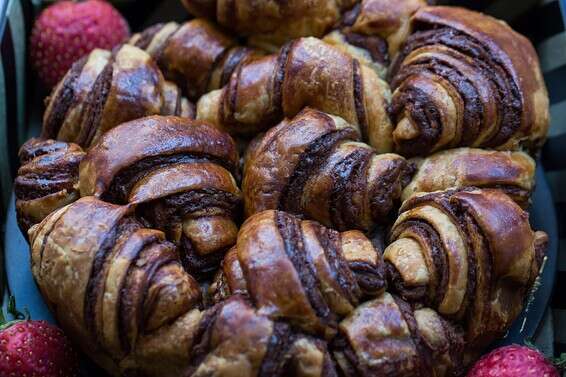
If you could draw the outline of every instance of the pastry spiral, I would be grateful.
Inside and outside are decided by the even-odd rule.
[[[413,31],[390,69],[391,84],[393,92],[390,110],[395,127],[393,138],[397,152],[407,156],[424,155],[437,150],[460,146],[482,147],[503,150],[514,150],[521,147],[532,150],[539,148],[544,141],[548,127],[548,97],[535,50],[526,38],[512,30],[507,24],[483,14],[455,7],[427,7],[419,9],[412,19]]]
[[[408,303],[398,297],[385,293],[379,297],[359,306],[345,319],[339,324],[340,336],[336,338],[332,347],[338,365],[346,377],[392,376],[399,377],[427,376],[432,377],[444,377],[460,375],[462,371],[462,356],[464,348],[464,339],[460,329],[446,321],[433,310],[426,308],[413,310]]]
[[[395,57],[400,47],[410,34],[410,17],[420,8],[427,5],[427,0],[363,0],[344,14],[341,21],[335,29],[324,37],[324,41],[359,59],[364,64],[374,69],[381,77],[385,77],[391,58]]]
[[[528,292],[538,274],[545,251],[547,237],[544,232],[535,232],[531,229],[527,214],[502,191],[490,189],[467,189],[458,191],[451,190],[414,197],[404,203],[399,217],[393,226],[390,236],[391,243],[384,252],[391,288],[410,301],[423,303],[437,309],[441,315],[458,320],[463,320],[466,330],[467,345],[472,349],[480,349],[496,338],[504,335],[513,321],[521,311]]]
[[[21,166],[18,171],[14,184],[17,216],[19,226],[26,239],[28,230],[31,226],[40,222],[52,212],[76,200],[80,197],[78,186],[79,164],[85,155],[83,151],[77,144],[32,138],[21,147],[19,154]]]
[[[205,17],[215,21],[222,26],[232,30],[243,36],[248,36],[248,43],[269,50],[275,50],[284,43],[292,39],[307,36],[321,37],[332,25],[338,21],[342,13],[355,4],[356,0],[294,0],[288,1],[248,0],[239,1],[225,0],[181,0],[190,13],[197,17]]]
[[[145,116],[157,114],[194,117],[193,105],[182,96],[177,86],[164,80],[163,76],[149,55],[138,48],[128,45],[124,45],[112,52],[96,49],[82,59],[76,62],[57,86],[47,101],[47,107],[43,120],[42,137],[71,142],[87,147],[94,143],[103,133],[124,122]]]
[[[250,48],[238,46],[236,41],[224,33],[211,23],[203,19],[195,19],[180,25],[174,22],[155,25],[133,36],[129,43],[144,50],[153,57],[166,78],[176,83],[191,100],[196,100],[205,93],[220,88],[226,84],[232,73],[243,61],[258,52]]]
[[[307,332],[330,338],[336,334],[337,320],[347,315],[361,302],[362,298],[376,296],[386,289],[385,273],[380,250],[376,250],[369,239],[358,231],[337,232],[312,221],[303,221],[285,212],[279,211],[264,211],[247,219],[240,230],[236,247],[229,252],[212,286],[216,299],[222,299],[234,293],[248,293],[259,312],[295,325]]]
[[[425,158],[417,158],[410,160],[417,166],[417,171],[410,183],[404,189],[401,197],[403,201],[416,194],[443,190],[469,187],[496,188],[502,190],[523,208],[527,208],[535,183],[535,161],[527,154],[523,152],[491,151],[473,148],[458,148],[439,152]]]
[[[32,272],[45,299],[66,333],[92,358],[114,376],[145,376],[149,377],[210,376],[211,370],[222,375],[247,377],[262,376],[333,376],[333,365],[324,342],[296,332],[284,323],[274,322],[264,315],[260,314],[241,296],[234,296],[204,311],[200,309],[201,294],[197,281],[183,270],[175,245],[165,240],[163,232],[145,228],[132,215],[132,207],[109,204],[92,197],[85,197],[53,213],[31,230],[32,260]]]
[[[368,231],[377,223],[383,223],[401,194],[401,190],[410,178],[411,168],[403,157],[392,154],[378,154],[366,144],[361,143],[358,128],[347,123],[341,119],[307,107],[292,120],[286,120],[268,131],[262,139],[252,144],[247,153],[242,188],[245,200],[245,211],[247,216],[268,209],[279,209],[319,221],[325,225],[339,230],[356,229]]]
[[[214,272],[224,254],[235,242],[238,228],[236,224],[241,210],[241,194],[232,174],[237,174],[238,157],[235,144],[230,136],[205,123],[177,117],[153,116],[125,123],[108,132],[89,150],[80,166],[80,191],[82,196],[93,195],[111,203],[124,204],[137,204],[136,212],[146,225],[165,231],[169,239],[180,246],[182,260],[187,271],[199,278]]]
[[[381,152],[386,152],[392,149],[391,133],[392,129],[386,107],[390,94],[387,84],[380,79],[374,71],[341,51],[315,38],[301,38],[288,43],[276,54],[249,60],[240,65],[223,88],[209,93],[202,97],[197,104],[197,118],[209,121],[233,134],[254,134],[267,129],[277,124],[285,117],[292,117],[308,106],[343,118],[348,122],[359,126],[364,140]]]

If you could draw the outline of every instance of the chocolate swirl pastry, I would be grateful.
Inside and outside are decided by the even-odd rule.
[[[85,155],[83,151],[77,144],[33,138],[26,142],[20,149],[19,154],[21,165],[14,183],[17,217],[19,226],[26,239],[28,230],[31,226],[40,222],[53,211],[77,200],[80,196],[78,186],[79,164]]]
[[[331,338],[336,334],[337,321],[352,312],[364,297],[376,297],[385,290],[386,286],[381,250],[376,250],[369,239],[359,231],[337,232],[312,221],[303,221],[285,212],[279,211],[265,211],[248,218],[240,230],[236,247],[229,252],[211,288],[216,299],[223,299],[231,294],[244,293],[248,294],[259,311],[268,315],[272,318],[286,321],[309,333]]]
[[[336,29],[324,37],[324,41],[359,59],[364,64],[374,69],[381,77],[385,77],[391,58],[396,55],[400,47],[410,34],[410,18],[420,8],[427,5],[427,0],[363,0],[344,14]]]
[[[319,221],[325,225],[339,230],[356,229],[370,231],[376,223],[384,223],[388,214],[401,195],[401,191],[410,179],[411,167],[403,157],[392,154],[376,154],[372,148],[360,142],[359,129],[339,118],[307,107],[292,120],[286,120],[268,131],[262,139],[253,143],[248,150],[246,158],[243,183],[246,216],[268,209],[279,209]]]
[[[548,236],[543,232],[535,232],[531,229],[527,214],[502,191],[490,189],[466,189],[461,191],[451,190],[414,197],[404,203],[399,217],[393,226],[390,236],[391,243],[385,251],[384,256],[392,289],[411,302],[418,302],[437,309],[441,315],[463,322],[466,329],[467,346],[472,350],[480,349],[496,338],[503,336],[522,309],[524,300],[538,273],[543,259]]]
[[[251,48],[238,46],[236,40],[230,37],[210,22],[203,19],[195,19],[180,25],[174,22],[155,25],[140,33],[133,35],[129,43],[144,50],[152,56],[167,79],[176,82],[191,100],[196,100],[205,93],[220,88],[226,84],[231,75],[244,60],[258,53]]]
[[[442,151],[425,158],[416,158],[411,160],[417,167],[417,171],[410,183],[404,189],[401,197],[403,201],[416,194],[429,192],[468,187],[496,188],[504,192],[523,208],[527,208],[535,182],[535,162],[530,156],[523,152],[491,151],[473,148],[458,148],[453,150]]]
[[[113,376],[177,377],[182,376],[209,376],[212,370],[222,375],[252,376],[335,376],[332,361],[323,341],[295,332],[286,324],[273,321],[258,312],[241,296],[234,296],[204,311],[200,309],[200,290],[196,280],[184,271],[174,244],[166,241],[163,232],[146,228],[132,216],[132,206],[120,206],[106,203],[92,197],[85,197],[53,213],[31,230],[32,260],[32,272],[45,299],[66,333],[92,358]]]
[[[82,196],[92,195],[112,203],[137,205],[136,212],[145,225],[165,231],[169,240],[180,246],[182,263],[190,273],[199,278],[204,277],[216,270],[224,254],[235,242],[238,229],[236,224],[241,210],[241,194],[233,176],[237,171],[238,157],[235,144],[230,136],[205,123],[177,117],[153,116],[125,123],[104,134],[96,144],[91,147],[80,166],[80,191]]]
[[[507,24],[483,14],[455,7],[427,7],[419,9],[412,19],[413,34],[409,38],[390,69],[391,85],[394,91],[390,110],[395,126],[393,138],[397,152],[407,156],[424,155],[437,150],[461,146],[483,147],[504,150],[514,150],[521,147],[532,150],[538,149],[544,141],[548,127],[548,98],[535,49],[526,38],[512,30]]]
[[[205,17],[215,21],[222,26],[236,32],[240,35],[248,36],[248,43],[268,50],[273,51],[289,40],[300,37],[307,36],[321,37],[334,23],[338,21],[342,13],[355,4],[357,0],[290,0],[284,1],[254,0],[181,0],[189,12],[196,17]]]
[[[387,84],[380,79],[375,72],[339,50],[315,38],[302,38],[291,42],[283,47],[278,54],[248,60],[241,64],[222,89],[210,92],[201,98],[197,105],[197,118],[209,121],[233,134],[255,134],[274,126],[285,117],[292,117],[308,106],[343,118],[350,123],[359,125],[364,139],[380,152],[387,152],[392,148],[391,133],[392,129],[386,107],[390,94]]]
[[[43,120],[42,137],[77,143],[84,148],[94,143],[103,133],[123,122],[154,114],[194,117],[193,105],[182,96],[176,85],[164,80],[163,76],[148,54],[133,46],[125,45],[112,51],[96,50],[74,64],[46,101],[47,107]]]
[[[399,297],[385,293],[379,297],[359,306],[345,319],[339,324],[340,336],[336,338],[333,344],[333,351],[338,364],[345,377],[389,376],[404,377],[424,376],[435,377],[444,377],[462,375],[462,356],[464,348],[464,339],[460,329],[442,318],[437,312],[428,308],[412,309],[410,305]]]

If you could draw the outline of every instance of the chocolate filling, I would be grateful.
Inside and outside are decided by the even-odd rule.
[[[336,336],[332,342],[331,347],[337,359],[339,368],[340,376],[349,377],[369,376],[366,366],[359,361],[356,353],[349,342],[346,335],[341,336]]]
[[[347,31],[342,33],[347,43],[362,49],[366,50],[370,55],[373,61],[381,64],[386,66],[389,65],[388,46],[386,41],[382,38],[378,36],[366,35],[361,34]]]
[[[292,346],[295,339],[290,327],[288,324],[281,322],[275,322],[273,326],[273,330],[269,340],[268,346],[260,367],[258,375],[260,377],[272,377],[281,376],[281,377],[289,375],[289,359],[291,356],[289,351]]]
[[[361,76],[361,69],[359,61],[353,58],[353,77],[354,99],[356,114],[360,128],[363,140],[368,140],[368,127],[366,114],[365,110],[364,99],[364,95],[363,82]]]
[[[236,68],[240,65],[241,62],[251,54],[251,50],[247,48],[243,47],[237,47],[232,49],[228,52],[226,57],[223,62],[222,69],[220,84],[221,88],[227,84]]]
[[[83,124],[76,142],[82,146],[89,146],[97,131],[102,119],[103,111],[111,89],[113,72],[113,59],[107,63],[107,64],[96,80],[91,91],[86,100],[85,107],[81,121]]]
[[[66,76],[59,91],[57,96],[51,99],[53,105],[43,125],[42,134],[42,138],[56,138],[69,110],[76,100],[75,95],[75,84],[79,77],[88,59],[87,55],[73,64],[69,72]]]
[[[338,230],[357,229],[364,229],[364,224],[361,224],[362,214],[364,203],[356,203],[354,200],[355,194],[362,192],[367,188],[367,172],[370,160],[373,154],[372,149],[360,148],[347,156],[341,161],[335,165],[332,174],[332,180],[334,183],[330,198],[330,214],[333,224]]]
[[[298,198],[301,198],[305,185],[309,178],[322,168],[328,156],[341,141],[351,139],[355,137],[353,129],[348,128],[344,129],[331,131],[319,137],[311,143],[299,157],[297,165],[284,188],[282,189],[280,198],[278,208],[297,215],[302,213],[301,202]],[[332,122],[329,117],[326,122]]]
[[[193,340],[192,348],[189,353],[190,357],[189,366],[187,376],[191,376],[203,362],[210,351],[210,346],[213,328],[217,318],[221,311],[225,303],[219,303],[210,308],[203,314]]]
[[[237,168],[231,164],[221,159],[211,155],[205,154],[201,154],[179,153],[179,154],[152,156],[146,157],[136,162],[121,170],[116,174],[108,188],[102,196],[102,199],[109,202],[120,204],[126,204],[128,196],[134,184],[145,176],[149,172],[172,164],[209,161],[222,166],[233,173],[237,172]]]
[[[349,261],[348,266],[356,278],[358,284],[362,291],[367,294],[374,294],[386,289],[386,275],[384,266],[381,263],[377,264],[373,264],[363,261]]]
[[[299,220],[281,211],[276,211],[275,219],[279,232],[284,243],[286,254],[296,270],[305,293],[312,307],[316,314],[326,326],[331,326],[335,321],[334,316],[321,294],[315,268],[304,249],[303,240],[303,236],[300,225]]]
[[[279,54],[277,58],[276,65],[273,74],[274,74],[273,81],[273,88],[272,105],[273,111],[272,118],[277,120],[283,117],[283,91],[282,87],[286,76],[286,70],[288,55],[295,45],[295,41],[292,41],[285,44],[280,50]]]
[[[225,249],[202,255],[197,253],[192,245],[191,241],[183,234],[181,237],[180,245],[182,251],[180,256],[182,265],[185,271],[200,281],[211,277],[217,270],[226,252]]]
[[[135,44],[135,46],[143,50],[147,49],[153,40],[156,35],[161,31],[166,24],[164,23],[159,23],[146,29],[141,33],[139,38]]]
[[[71,144],[65,142],[53,140],[31,139],[23,145],[20,150],[18,154],[21,166],[26,164],[37,157],[44,155],[59,153],[64,153],[70,149]]]
[[[382,224],[387,222],[389,214],[399,196],[399,193],[403,187],[407,185],[412,175],[412,170],[405,160],[396,160],[393,165],[376,178],[376,181],[372,182],[372,188],[369,194],[370,202],[370,210],[372,215],[372,219],[377,222]]]
[[[348,263],[345,259],[341,247],[341,239],[340,233],[322,226],[316,226],[316,236],[324,252],[326,259],[334,277],[338,283],[342,290],[341,295],[347,298],[350,303],[354,306],[357,305],[362,295],[359,285],[349,267]]]

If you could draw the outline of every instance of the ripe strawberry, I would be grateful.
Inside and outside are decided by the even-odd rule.
[[[68,340],[60,329],[44,321],[32,321],[15,311],[15,306],[12,298],[9,307],[9,312],[15,314],[15,320],[6,323],[0,311],[0,376],[5,377],[15,376],[60,377],[71,377],[78,376],[78,359]]]
[[[128,24],[118,11],[110,4],[103,0],[73,1],[59,1],[45,9],[40,15],[34,26],[31,37],[31,58],[41,80],[50,87],[54,86],[64,75],[74,62],[96,48],[111,49],[126,39],[129,34]]]
[[[544,355],[537,350],[531,347],[516,345],[509,345],[497,349],[482,357],[472,368],[468,373],[466,377],[561,377],[558,371],[551,361],[545,359]],[[557,364],[563,364],[564,360],[559,360]]]

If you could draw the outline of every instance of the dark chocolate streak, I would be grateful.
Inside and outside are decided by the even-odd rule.
[[[366,365],[364,365],[359,361],[356,353],[349,342],[347,336],[343,334],[333,339],[331,346],[334,354],[342,356],[338,363],[340,374],[340,376],[349,377],[369,376],[370,375]]]
[[[382,38],[377,36],[365,35],[346,31],[342,33],[347,43],[362,49],[366,50],[370,55],[373,61],[385,65],[389,65],[388,46],[386,41]]]
[[[258,377],[283,377],[289,375],[289,360],[291,356],[289,351],[293,344],[295,337],[289,325],[282,322],[275,322],[273,326],[273,330],[269,340],[268,346],[259,370]]]
[[[363,82],[361,76],[361,69],[359,61],[357,59],[353,59],[353,77],[354,99],[356,114],[360,128],[363,140],[367,140],[368,134],[368,127],[366,114],[364,100],[364,95]]]
[[[113,72],[113,57],[107,64],[96,80],[91,91],[87,97],[83,114],[81,118],[82,126],[81,130],[76,142],[82,146],[89,146],[97,131],[102,119],[103,111],[111,89]]]
[[[14,184],[15,195],[18,200],[31,200],[43,197],[63,190],[74,191],[74,185],[78,182],[79,164],[84,155],[77,153],[67,153],[63,151],[41,156],[41,161],[32,172],[20,173],[16,178]]]
[[[104,278],[103,274],[106,264],[110,263],[113,255],[112,250],[117,241],[118,237],[126,237],[141,227],[136,221],[129,218],[125,218],[109,229],[103,241],[94,256],[89,278],[85,292],[84,303],[84,316],[85,324],[88,330],[96,340],[101,338],[100,332],[103,329],[98,329],[96,325],[96,307],[99,301],[98,299],[103,289]]]
[[[362,208],[365,203],[354,203],[354,195],[364,191],[367,187],[367,171],[370,160],[374,153],[371,149],[361,148],[351,153],[334,166],[332,173],[332,180],[334,183],[330,198],[330,213],[332,222],[338,230],[345,230],[354,228],[360,229],[362,225],[359,220],[362,216]]]
[[[217,318],[225,303],[219,303],[208,309],[203,315],[201,319],[197,330],[195,334],[192,349],[187,351],[190,356],[189,366],[187,376],[191,376],[196,370],[200,364],[204,361],[210,350],[210,344],[212,335],[212,331]]]
[[[81,73],[89,57],[85,56],[72,65],[71,70],[65,78],[58,96],[50,99],[53,104],[51,111],[44,123],[42,133],[42,138],[56,138],[70,108],[76,100],[75,95],[75,84]]]
[[[499,117],[498,122],[498,132],[484,142],[482,146],[491,147],[503,144],[515,132],[520,128],[523,109],[522,104],[522,94],[511,74],[506,67],[505,62],[500,61],[498,57],[490,53],[489,49],[482,41],[448,27],[437,27],[433,25],[434,29],[415,32],[408,40],[390,72],[391,77],[396,77],[399,72],[403,59],[411,52],[423,46],[438,44],[446,46],[472,58],[476,66],[491,83],[494,100],[498,108]],[[432,27],[429,25],[417,25],[417,27]],[[395,82],[393,88],[398,87]]]
[[[272,105],[273,111],[273,118],[279,119],[283,117],[283,83],[286,77],[286,69],[288,58],[289,53],[294,47],[296,41],[292,41],[287,43],[281,48],[274,68]]]
[[[53,140],[32,139],[23,145],[18,154],[21,166],[26,164],[35,158],[44,155],[68,151],[70,148],[70,144],[65,142]]]
[[[132,328],[139,329],[139,332],[143,332],[144,316],[144,312],[143,307],[149,284],[156,271],[164,265],[174,261],[176,256],[174,254],[162,255],[155,253],[152,255],[144,255],[143,259],[144,263],[137,267],[136,262],[146,250],[150,250],[150,246],[160,241],[155,234],[146,238],[139,248],[131,251],[126,255],[118,250],[120,257],[129,260],[129,265],[125,277],[120,283],[120,287],[119,296],[117,304],[118,320],[118,333],[122,349],[128,354],[131,349],[131,341],[127,330]],[[143,269],[142,281],[134,281],[134,271]]]
[[[341,295],[346,298],[353,306],[357,305],[362,295],[360,288],[345,259],[341,247],[341,238],[340,233],[322,226],[317,225],[315,228],[317,238],[323,250],[334,279],[335,279],[342,290]]]
[[[344,14],[340,23],[337,27],[349,27],[354,25],[361,12],[361,4],[357,3],[352,9],[344,13]]]
[[[143,50],[147,49],[153,40],[156,35],[161,31],[166,24],[164,23],[159,23],[146,29],[141,33],[139,38],[135,45],[137,47]]]
[[[304,249],[303,236],[299,220],[281,211],[276,211],[275,219],[279,232],[284,243],[286,254],[296,270],[305,293],[312,307],[316,314],[324,324],[330,326],[335,320],[333,313],[330,310],[321,293],[319,284],[313,264]]]
[[[250,49],[243,47],[237,47],[232,49],[228,52],[226,57],[223,62],[222,72],[221,76],[220,85],[222,87],[227,84],[235,69],[239,66],[242,61],[250,55],[251,51]]]
[[[212,162],[225,168],[231,172],[237,178],[237,167],[224,160],[208,154],[200,154],[180,153],[179,154],[152,156],[146,157],[123,169],[116,174],[108,188],[102,195],[103,200],[119,204],[126,204],[127,198],[133,185],[147,174],[153,170],[161,168],[171,164],[197,162]]]
[[[383,264],[373,264],[363,261],[351,261],[347,264],[355,276],[358,284],[363,292],[372,293],[378,292],[386,288],[386,273]]]
[[[410,166],[405,160],[397,160],[392,162],[393,166],[389,166],[384,172],[377,177],[369,193],[370,203],[370,209],[373,219],[380,223],[386,223],[388,219],[387,215],[390,213],[394,205],[395,192],[409,183],[411,177],[414,173],[414,166]]]
[[[416,375],[426,376],[433,368],[431,352],[427,348],[419,332],[413,311],[408,303],[393,295],[393,297],[404,319],[407,324],[414,344],[417,352],[417,356],[414,364],[417,372]]]
[[[300,203],[304,187],[309,178],[315,174],[322,167],[328,156],[341,141],[351,139],[355,139],[355,132],[349,128],[338,130],[333,130],[319,137],[311,143],[299,157],[297,165],[287,183],[283,189],[280,196],[278,208],[297,215],[302,214],[302,209]],[[327,123],[332,122],[331,118],[327,118]]]

